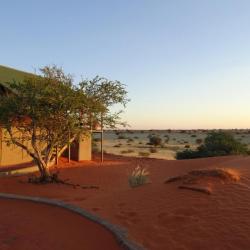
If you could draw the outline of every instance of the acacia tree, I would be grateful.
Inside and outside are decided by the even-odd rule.
[[[38,167],[40,172],[40,181],[47,182],[54,181],[49,171],[49,165],[53,159],[55,149],[65,149],[70,142],[82,135],[87,135],[93,118],[97,121],[102,119],[107,127],[113,127],[119,123],[119,113],[112,113],[110,110],[111,106],[118,103],[125,105],[127,101],[127,92],[124,85],[117,81],[110,81],[98,77],[91,81],[86,80],[78,85],[73,85],[73,80],[71,75],[66,75],[61,68],[54,66],[48,66],[40,69],[41,75],[27,78],[20,82],[13,81],[10,85],[12,94],[2,96],[0,100],[0,123],[6,134],[5,139],[8,144],[12,144],[23,149],[27,154],[31,156]]]

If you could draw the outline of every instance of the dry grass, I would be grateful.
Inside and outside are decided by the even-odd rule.
[[[133,171],[131,175],[129,177],[129,184],[131,187],[135,187],[143,185],[147,183],[148,183],[148,179],[149,173],[146,169],[147,168],[143,168],[138,165]]]

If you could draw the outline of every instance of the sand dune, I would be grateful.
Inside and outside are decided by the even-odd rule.
[[[148,249],[156,250],[179,249],[209,249],[222,250],[227,249],[238,250],[250,249],[250,157],[219,157],[204,159],[173,161],[150,159],[129,158],[116,156],[106,156],[106,161],[102,166],[99,162],[63,164],[64,168],[60,169],[62,178],[69,178],[71,182],[83,185],[97,185],[100,189],[74,189],[68,186],[55,184],[47,185],[36,185],[20,182],[28,177],[5,177],[0,180],[0,191],[5,192],[46,197],[58,199],[75,204],[88,210],[93,213],[98,215],[109,221],[127,229],[131,239],[136,241]],[[227,182],[215,181],[211,182],[212,194],[210,195],[178,188],[179,183],[164,184],[166,179],[173,176],[183,175],[192,170],[207,169],[216,168],[233,169],[241,176],[238,181]],[[149,169],[151,184],[131,189],[128,184],[128,176],[138,164]],[[101,249],[110,249],[108,245]]]

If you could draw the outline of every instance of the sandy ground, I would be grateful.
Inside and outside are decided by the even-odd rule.
[[[121,249],[116,242],[111,233],[110,233],[102,227],[92,222],[66,210],[57,207],[24,201],[19,201],[4,199],[0,199],[0,250],[47,250],[51,249],[55,250],[59,250],[63,249],[68,250],[78,249],[81,250],[101,250],[103,245],[108,245],[109,249],[116,250]]]
[[[178,131],[173,130],[170,132],[166,130],[153,130],[155,131],[145,130],[142,131],[138,130],[131,130],[127,132],[121,131],[117,136],[116,131],[105,131],[104,136],[104,149],[107,153],[124,156],[135,157],[140,157],[139,152],[149,153],[148,157],[153,158],[169,160],[175,159],[176,153],[177,151],[181,151],[185,149],[185,146],[189,146],[189,148],[194,150],[200,145],[195,141],[198,139],[204,141],[208,131],[190,130],[185,131],[185,133]],[[233,130],[229,132],[231,132],[235,138],[243,143],[248,144],[250,150],[250,134],[248,130]],[[146,144],[149,142],[148,136],[153,134],[162,139],[163,147],[158,146],[155,153],[153,153],[149,150],[153,147]],[[97,134],[93,137],[97,139],[101,136]],[[100,149],[100,146],[98,142],[95,142],[96,145],[99,145],[98,149]],[[119,139],[119,136],[123,136],[125,139]],[[170,139],[166,143],[166,137]]]
[[[53,198],[74,204],[102,217],[110,222],[121,226],[127,229],[131,239],[136,241],[148,249],[157,250],[168,250],[183,249],[194,250],[198,249],[229,250],[238,250],[250,249],[250,157],[220,157],[205,159],[175,161],[135,158],[130,158],[115,156],[106,156],[107,161],[103,164],[93,162],[62,164],[60,171],[62,179],[69,179],[72,183],[84,185],[97,185],[100,189],[82,189],[58,184],[38,185],[23,183],[28,177],[2,177],[0,181],[0,192],[5,192]],[[212,191],[212,195],[177,188],[177,183],[164,184],[165,180],[169,177],[185,173],[194,169],[213,168],[220,167],[233,169],[239,173],[241,177],[240,181],[229,183],[206,180],[203,184],[208,186]],[[128,184],[128,177],[132,171],[138,164],[149,169],[151,183],[137,188],[131,188]],[[100,249],[111,249],[107,244]]]

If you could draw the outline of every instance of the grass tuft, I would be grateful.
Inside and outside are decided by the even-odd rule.
[[[143,168],[138,165],[133,171],[131,175],[129,177],[129,184],[131,187],[135,187],[143,185],[147,183],[148,183],[148,179],[149,173],[146,169],[147,168]]]

